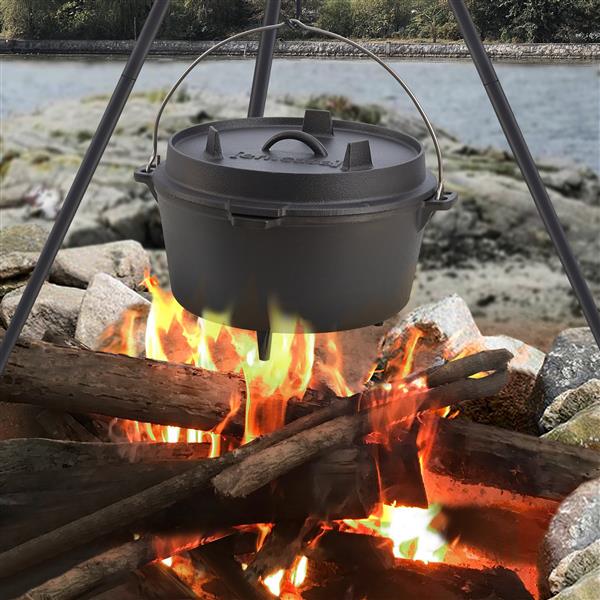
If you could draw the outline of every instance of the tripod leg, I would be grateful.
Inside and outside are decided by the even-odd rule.
[[[248,114],[249,117],[263,117],[264,113],[268,91],[270,77],[274,51],[276,40],[277,30],[263,32],[256,60],[255,69]],[[281,9],[281,0],[267,0],[263,25],[274,25],[279,21]]]
[[[155,0],[147,20],[110,100],[102,119],[88,149],[51,231],[14,315],[8,327],[0,348],[0,376],[3,373],[13,348],[17,341],[42,287],[47,278],[52,265],[79,207],[81,201],[95,173],[124,108],[154,40],[169,9],[170,0]]]
[[[539,172],[491,61],[486,51],[464,0],[449,0],[451,6],[478,72],[517,162],[530,191],[543,222],[552,241],[594,337],[600,349],[600,314],[592,294],[566,236]]]

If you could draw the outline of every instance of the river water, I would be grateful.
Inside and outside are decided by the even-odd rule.
[[[558,157],[583,162],[600,172],[600,66],[596,64],[534,63],[502,63],[497,66],[500,77],[533,153],[537,158]],[[435,123],[472,145],[506,147],[502,133],[472,64],[466,61],[417,61],[391,60],[394,67],[412,87]],[[123,67],[123,58],[48,58],[3,56],[1,60],[1,101],[0,114],[2,118],[43,108],[45,104],[71,97],[77,98],[111,91]],[[273,94],[305,97],[322,93],[346,95],[356,101],[381,103],[412,111],[410,103],[395,82],[373,63],[364,60],[332,59],[281,59],[274,62],[271,90]],[[247,94],[252,79],[253,61],[246,59],[217,59],[203,64],[189,77],[188,89],[198,88],[221,94]],[[189,63],[188,59],[153,59],[146,64],[136,87],[139,91],[168,87]]]

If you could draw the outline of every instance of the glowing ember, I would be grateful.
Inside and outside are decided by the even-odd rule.
[[[282,569],[271,575],[264,578],[263,583],[272,594],[277,597],[281,596],[283,591],[287,594],[292,593],[303,584],[306,579],[308,566],[308,560],[306,556],[300,556],[296,558],[291,569],[287,572]]]
[[[272,575],[265,577],[263,581],[264,584],[267,588],[274,596],[279,597],[281,593],[281,586],[285,572],[282,568],[281,570]]]
[[[382,504],[376,513],[366,519],[356,520],[344,520],[342,530],[374,535],[390,539],[393,543],[394,557],[421,561],[426,563],[443,561],[447,550],[446,540],[430,525],[442,508],[438,506],[432,506],[426,509],[399,506]]]

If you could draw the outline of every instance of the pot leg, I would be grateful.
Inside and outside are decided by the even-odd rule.
[[[269,330],[265,331],[257,331],[258,352],[260,361],[267,362],[270,358],[271,348],[272,332]]]

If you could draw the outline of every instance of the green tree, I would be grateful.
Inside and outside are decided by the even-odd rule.
[[[2,13],[2,18],[4,35],[11,37],[38,38],[50,35],[54,28],[55,22],[54,18],[56,9],[59,4],[58,0],[0,0],[0,10]]]
[[[317,22],[319,27],[326,29],[347,37],[353,35],[353,25],[354,27],[351,0],[324,0],[320,10],[319,17]]]
[[[451,20],[451,12],[447,0],[420,0],[414,3],[411,12],[413,17],[410,26],[410,31],[418,36],[424,36],[430,38],[435,44],[441,32],[448,28],[446,27]]]
[[[469,0],[468,5],[475,23],[483,39],[489,39],[496,40],[500,39],[502,31],[506,28],[507,22],[507,7],[496,1],[482,0]]]
[[[408,24],[411,16],[409,2],[394,0],[351,0],[352,24],[352,35],[362,38],[379,38],[390,37]]]

